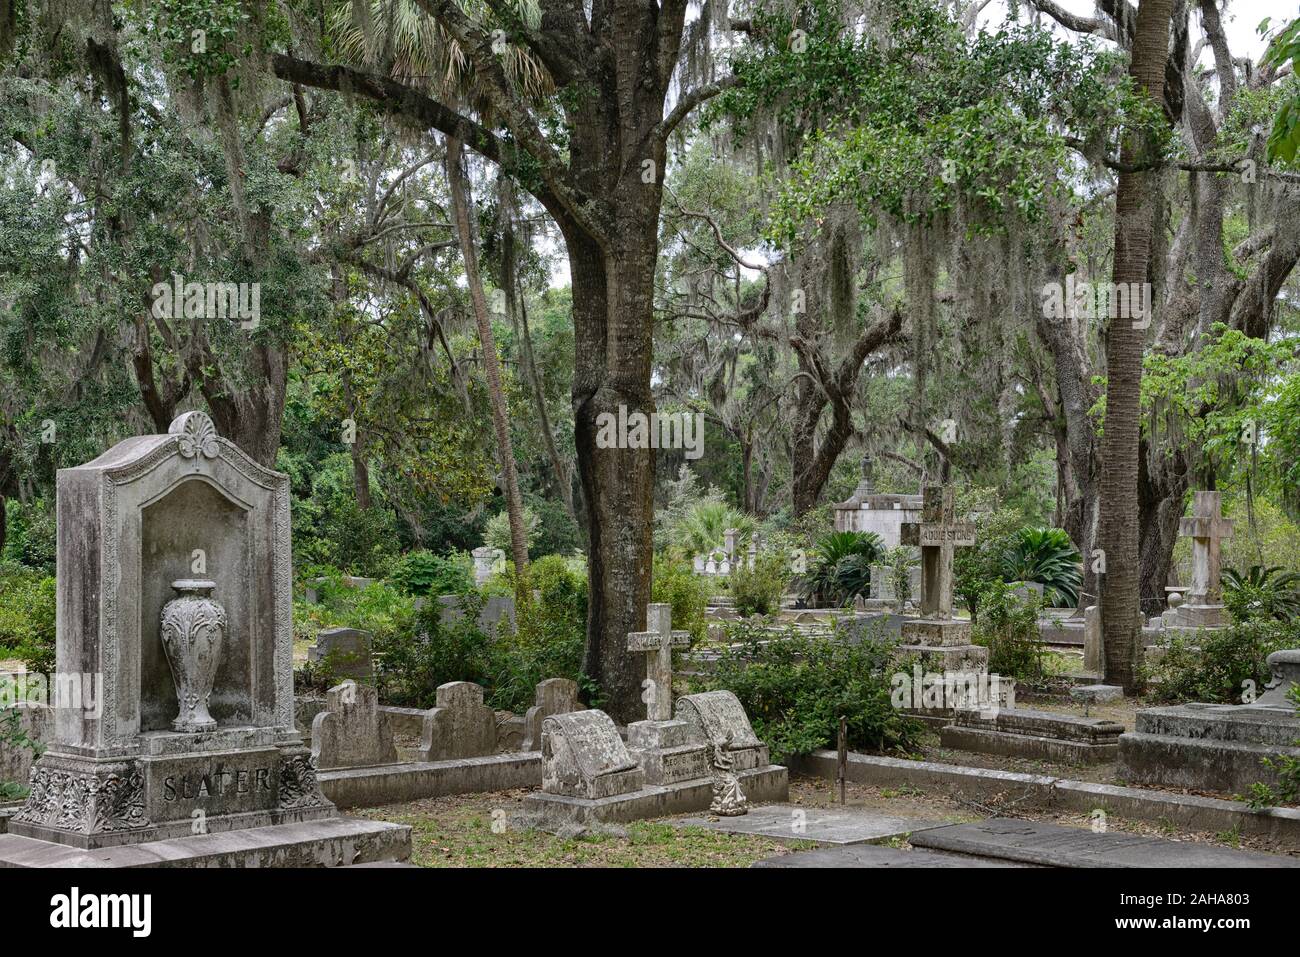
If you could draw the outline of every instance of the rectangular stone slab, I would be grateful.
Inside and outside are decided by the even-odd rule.
[[[887,815],[864,809],[812,807],[782,804],[753,807],[743,816],[715,818],[690,817],[673,822],[679,826],[699,827],[726,833],[758,835],[782,841],[810,841],[834,845],[852,845],[903,837],[914,832],[945,825],[941,822]]]
[[[1004,708],[986,712],[975,710],[960,710],[954,713],[954,725],[1010,734],[1028,735],[1094,744],[1116,744],[1125,727],[1118,723],[1103,719],[1079,717],[1052,712],[1018,708],[1010,709]]]
[[[751,866],[755,868],[941,868],[947,869],[1029,867],[1034,865],[925,850],[916,848],[908,850],[867,844],[823,848],[781,855],[756,862]]]
[[[992,819],[984,822],[936,828],[916,833],[909,842],[917,847],[1058,867],[1171,868],[1231,867],[1300,868],[1300,858],[1289,857],[1188,842],[1179,842],[1113,831],[1103,833],[1028,820]]]
[[[292,867],[339,866],[380,861],[405,861],[410,857],[410,826],[366,820],[337,817],[327,820],[245,829],[116,847],[85,850],[10,834],[0,835],[0,867],[109,868],[134,867]]]

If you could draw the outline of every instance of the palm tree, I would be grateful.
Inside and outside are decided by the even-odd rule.
[[[1132,692],[1138,688],[1139,617],[1138,480],[1139,458],[1139,406],[1144,333],[1128,316],[1111,318],[1106,334],[1107,387],[1102,456],[1100,540],[1106,567],[1101,603],[1106,679]],[[1151,167],[1153,137],[1148,133],[1130,132],[1124,138],[1116,197],[1113,281],[1120,286],[1147,283],[1157,172]],[[1145,92],[1158,105],[1163,105],[1165,73],[1173,0],[1140,0],[1133,40],[1130,73],[1137,87]]]
[[[390,76],[418,88],[427,88],[451,102],[469,100],[479,114],[489,113],[488,105],[473,96],[476,85],[472,61],[438,21],[425,15],[413,0],[355,0],[334,5],[329,14],[342,56],[361,64],[380,67]],[[474,225],[472,192],[460,141],[446,137],[446,167],[457,235],[483,360],[511,537],[517,598],[521,604],[527,599],[528,535],[509,430],[507,407],[501,380],[499,359],[479,267]],[[506,44],[502,49],[502,66],[508,78],[534,100],[553,93],[551,77],[526,48]],[[536,28],[541,14],[534,0],[519,0],[509,5],[522,22]],[[491,22],[485,8],[474,11],[479,19]]]

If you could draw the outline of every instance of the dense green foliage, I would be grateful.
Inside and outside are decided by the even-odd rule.
[[[768,630],[741,622],[728,625],[728,638],[735,645],[723,653],[706,685],[733,691],[745,708],[758,735],[770,746],[774,762],[836,744],[840,716],[846,717],[850,748],[905,753],[915,748],[923,731],[920,723],[892,707],[890,674],[907,666],[894,661],[894,643],[882,633],[865,635],[859,643],[849,644],[832,638],[808,637],[791,627],[776,637]]]
[[[1272,676],[1265,660],[1274,651],[1296,647],[1300,642],[1300,624],[1292,620],[1284,622],[1265,619],[1254,619],[1235,623],[1226,629],[1205,629],[1188,636],[1180,635],[1163,641],[1164,653],[1144,670],[1152,698],[1161,702],[1195,701],[1225,703],[1248,703],[1260,694]]]
[[[1038,602],[1022,601],[1004,582],[992,581],[979,595],[980,614],[972,626],[972,641],[989,649],[988,671],[1028,683],[1039,681],[1045,676],[1044,660],[1045,648],[1039,636],[1038,623]]]
[[[1039,583],[1044,586],[1044,601],[1049,605],[1059,607],[1074,607],[1078,605],[1082,558],[1064,530],[1052,528],[1024,528],[1018,534],[1015,544],[1002,555],[1001,566],[1003,580],[1009,582],[1023,581]]]
[[[800,590],[803,601],[837,606],[851,603],[856,597],[869,595],[871,579],[871,565],[881,560],[884,550],[880,537],[873,532],[832,532],[817,540],[808,572],[801,579]]]

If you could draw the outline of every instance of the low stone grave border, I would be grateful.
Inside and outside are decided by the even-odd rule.
[[[430,762],[404,762],[391,765],[318,771],[317,779],[323,794],[339,808],[369,807],[403,803],[421,799],[471,793],[489,792],[541,786],[543,773],[541,751],[531,751]]]
[[[1215,833],[1236,830],[1239,834],[1275,840],[1292,847],[1300,847],[1300,808],[1272,808],[1255,811],[1243,802],[1079,781],[1047,776],[852,753],[848,755],[847,780],[853,783],[889,787],[906,785],[939,790],[978,802],[1000,798],[1031,805],[1087,813],[1099,808],[1122,819],[1168,824],[1188,830]],[[838,761],[835,750],[819,750],[808,756],[789,759],[790,770],[835,781]]]

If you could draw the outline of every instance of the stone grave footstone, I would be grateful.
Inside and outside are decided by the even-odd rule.
[[[538,683],[535,689],[535,703],[524,715],[524,728],[521,750],[526,751],[540,750],[542,726],[547,717],[579,710],[578,693],[578,686],[572,679],[550,678]]]
[[[372,687],[349,680],[329,689],[326,694],[326,708],[312,719],[312,753],[318,770],[369,767],[398,763],[398,754],[387,718],[379,709],[378,692]]]
[[[374,674],[372,651],[372,636],[367,631],[342,627],[322,630],[318,633],[316,643],[308,648],[308,662],[325,670],[332,679],[350,679],[364,683],[373,682]]]
[[[436,707],[425,713],[420,745],[418,751],[419,760],[429,762],[487,756],[497,753],[497,714],[484,704],[484,689],[475,683],[461,681],[443,684],[436,689]]]

